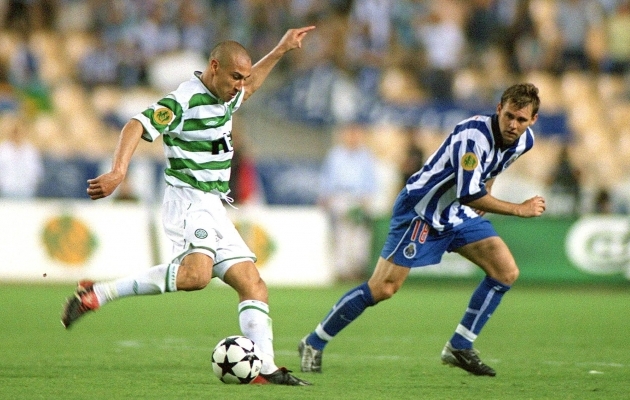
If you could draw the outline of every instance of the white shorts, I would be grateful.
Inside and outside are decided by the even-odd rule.
[[[167,236],[173,243],[173,263],[180,263],[186,255],[197,252],[205,254],[214,259],[213,276],[223,279],[225,272],[233,265],[239,262],[248,260],[256,262],[255,255],[246,244],[227,215],[225,208],[220,197],[215,194],[202,192],[191,188],[180,188],[167,185],[164,196],[162,211],[162,217],[163,227]]]

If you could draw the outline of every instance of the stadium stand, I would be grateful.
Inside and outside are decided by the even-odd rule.
[[[368,0],[267,2],[258,0],[92,1],[37,1],[27,8],[17,6],[20,2],[4,2],[0,10],[0,113],[20,113],[28,119],[36,145],[49,159],[76,167],[78,159],[100,164],[110,156],[123,122],[161,95],[172,82],[161,78],[171,65],[196,64],[207,58],[209,48],[201,49],[203,40],[237,39],[251,51],[253,58],[264,53],[278,34],[288,27],[313,23],[319,27],[309,38],[309,54],[293,54],[284,61],[248,111],[241,113],[254,137],[254,151],[263,168],[282,156],[287,164],[305,157],[314,170],[330,142],[330,130],[341,120],[354,119],[373,124],[373,135],[409,127],[418,133],[425,154],[429,154],[456,119],[470,112],[491,112],[504,85],[517,80],[528,80],[539,86],[543,103],[540,122],[535,127],[538,145],[513,169],[525,186],[546,189],[563,144],[571,145],[571,161],[583,172],[581,183],[586,194],[605,188],[615,194],[630,181],[630,61],[624,61],[622,37],[608,38],[606,32],[616,32],[628,19],[629,0],[602,1],[498,0],[468,2],[453,0],[419,2],[411,0],[373,2]],[[451,101],[436,100],[436,83],[426,84],[428,61],[422,33],[434,21],[436,12],[467,40],[452,79],[444,81],[453,97]],[[589,29],[583,46],[587,67],[558,63],[564,49],[559,27],[559,9],[570,5],[597,14],[585,22]],[[465,30],[477,25],[469,18],[490,18],[499,33],[486,43]],[[277,146],[295,129],[317,133],[318,146],[311,137],[307,145]],[[160,163],[160,145],[140,147],[141,157]],[[400,166],[399,153],[378,151],[393,164]],[[44,197],[67,195],[41,188]],[[273,152],[283,146],[283,156]],[[95,53],[106,58],[87,58]],[[582,210],[590,211],[587,200]],[[309,199],[291,199],[308,203]]]

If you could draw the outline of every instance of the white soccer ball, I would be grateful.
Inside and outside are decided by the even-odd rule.
[[[230,336],[221,340],[215,347],[212,354],[212,366],[214,374],[223,382],[229,384],[248,384],[259,375],[262,365],[262,359],[258,347],[249,338],[242,336]]]

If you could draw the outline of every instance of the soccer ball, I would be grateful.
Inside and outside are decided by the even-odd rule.
[[[221,340],[215,347],[212,354],[212,366],[214,374],[223,382],[229,384],[247,384],[257,377],[260,372],[262,365],[262,359],[258,347],[249,338],[242,336],[230,336]]]

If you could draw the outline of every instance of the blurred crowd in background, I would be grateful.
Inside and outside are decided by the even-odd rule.
[[[518,81],[530,81],[539,87],[542,100],[541,115],[561,115],[565,123],[551,129],[534,125],[538,141],[535,149],[516,163],[506,181],[504,193],[522,201],[522,193],[539,189],[549,196],[556,214],[578,214],[590,212],[627,213],[630,197],[630,0],[92,0],[0,0],[0,197],[63,197],[62,183],[84,178],[82,174],[66,176],[67,160],[93,160],[102,164],[84,174],[89,177],[112,155],[121,127],[129,118],[191,77],[192,71],[204,69],[211,47],[223,39],[237,40],[249,50],[254,61],[266,54],[289,27],[316,25],[317,29],[308,35],[303,50],[289,53],[278,65],[266,90],[270,111],[320,129],[323,137],[335,139],[346,126],[362,130],[363,139],[379,166],[379,193],[394,193],[457,123],[448,113],[457,109],[493,111],[504,88]],[[237,160],[248,169],[233,173],[253,183],[240,190],[249,193],[257,183],[255,164],[265,164],[265,154],[258,153],[255,160]],[[140,147],[140,156],[161,161],[161,145]],[[392,109],[403,115],[419,108],[425,111],[421,119],[392,118]],[[443,122],[437,123],[430,117],[436,109]],[[53,169],[58,180],[41,178]],[[258,202],[266,196],[250,194]],[[273,131],[264,137],[273,142]]]

